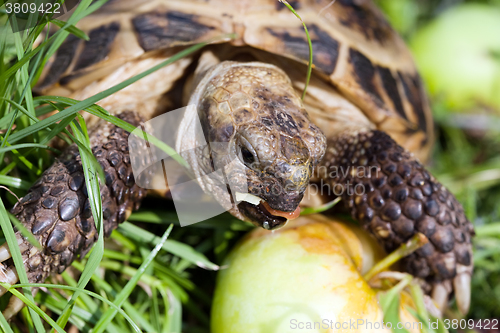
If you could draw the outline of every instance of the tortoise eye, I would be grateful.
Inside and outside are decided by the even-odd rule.
[[[253,154],[246,147],[242,147],[241,149],[241,153],[243,161],[246,164],[251,164],[255,162],[255,159]]]

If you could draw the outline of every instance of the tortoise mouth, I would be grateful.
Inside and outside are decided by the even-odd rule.
[[[278,229],[282,227],[288,222],[287,218],[280,216],[273,215],[267,210],[265,206],[262,202],[256,205],[243,201],[238,204],[239,211],[245,216],[248,221],[261,227],[268,230],[274,230]]]

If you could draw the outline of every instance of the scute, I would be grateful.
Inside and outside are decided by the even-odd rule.
[[[207,35],[217,27],[210,25],[211,22],[201,22],[201,17],[196,15],[175,11],[158,12],[154,11],[145,13],[137,16],[132,19],[133,25],[138,35],[141,47],[146,51],[156,50],[181,45],[191,44],[202,37]]]
[[[365,35],[366,39],[375,40],[383,45],[386,41],[390,41],[394,32],[388,23],[380,12],[372,9],[370,5],[365,5],[369,1],[341,0],[337,0],[338,4],[343,8],[338,10],[340,23],[349,28]]]
[[[112,22],[110,23],[96,28],[90,31],[89,36],[89,41],[86,42],[82,51],[75,65],[75,71],[88,67],[103,60],[108,54],[112,44],[113,43],[120,28],[120,22]]]
[[[400,95],[397,82],[390,69],[382,66],[377,66],[377,70],[380,76],[385,91],[392,102],[393,107],[400,116],[404,119],[408,120],[408,118],[403,107],[401,95]],[[422,129],[423,131],[427,131],[426,125]]]
[[[413,76],[399,72],[398,71],[398,75],[403,85],[405,94],[409,102],[413,106],[414,110],[413,114],[417,116],[418,120],[419,128],[425,128],[427,120],[425,116],[425,111],[424,109],[428,107],[427,102],[424,94],[422,94],[423,89],[422,84],[422,80],[416,72]]]
[[[417,154],[422,160],[426,160],[433,141],[433,120],[421,81],[411,55],[404,42],[390,26],[381,13],[369,0],[338,0],[333,3],[328,0],[302,0],[297,11],[308,27],[315,53],[313,63],[317,71],[328,76],[330,82],[349,100],[360,108],[379,130],[383,130],[389,134],[401,145]],[[246,15],[244,41],[251,46],[307,63],[309,55],[306,36],[300,21],[294,21],[286,11],[280,10],[273,13],[265,13]]]
[[[313,24],[308,27],[310,32],[313,51],[313,63],[315,67],[326,73],[333,73],[337,64],[339,48],[339,42],[333,38],[326,32],[322,30],[319,26]],[[302,35],[304,33],[302,25],[294,29],[270,27],[266,29],[272,36],[276,38],[276,43],[281,44],[286,54],[292,55],[295,59],[308,60],[309,58],[309,48]]]
[[[63,75],[70,65],[72,61],[80,41],[78,38],[73,35],[69,35],[63,43],[59,48],[57,53],[53,62],[58,64],[58,66],[52,66],[51,70],[47,72],[46,76],[39,82],[37,89],[41,90],[46,87],[49,87],[57,82],[62,75]]]
[[[362,87],[364,91],[368,93],[373,101],[377,106],[382,107],[383,103],[379,93],[378,93],[375,80],[375,76],[376,72],[375,67],[371,61],[364,54],[353,48],[349,48],[349,65],[351,66],[351,70],[354,75],[354,79],[358,85]]]
[[[42,94],[71,96],[77,91],[83,89],[90,83],[106,77],[125,64],[135,60],[158,56],[159,50],[165,58],[180,51],[180,47],[190,45],[209,40],[217,36],[233,32],[233,26],[231,20],[209,6],[200,4],[195,5],[190,1],[169,1],[165,0],[141,1],[124,0],[109,2],[95,13],[79,21],[78,27],[89,35],[90,41],[84,41],[70,35],[56,55],[52,57],[46,65],[36,90]]]

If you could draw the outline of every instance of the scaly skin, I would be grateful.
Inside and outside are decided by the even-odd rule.
[[[433,293],[442,302],[443,297],[435,294],[441,292],[442,287],[447,294],[454,288],[460,308],[464,313],[469,306],[468,285],[473,268],[471,239],[474,235],[473,227],[466,217],[462,206],[450,192],[443,186],[415,159],[413,155],[401,147],[385,133],[378,131],[362,130],[341,133],[338,137],[329,139],[326,155],[318,168],[318,177],[330,186],[333,193],[340,193],[346,206],[350,210],[353,217],[375,236],[389,253],[407,241],[417,232],[424,234],[430,241],[412,254],[403,259],[405,270],[411,274],[427,281],[434,288]]]
[[[83,257],[98,238],[87,195],[80,155],[76,145],[71,145],[65,151],[32,187],[28,193],[13,207],[12,212],[37,239],[44,249],[40,251],[18,233],[15,235],[22,240],[20,247],[30,283],[42,283],[52,272],[62,273],[78,256]],[[91,148],[106,175],[106,186],[101,186],[104,232],[107,238],[120,222],[126,219],[132,210],[137,208],[147,192],[135,184],[128,151],[128,132],[106,123],[95,133],[91,140],[98,143]],[[139,118],[133,112],[124,112],[119,117],[133,124],[139,125]]]

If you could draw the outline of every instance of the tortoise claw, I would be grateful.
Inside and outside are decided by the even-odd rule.
[[[4,244],[0,246],[0,263],[5,261],[6,260],[11,258],[11,255],[10,250],[7,243],[4,243]],[[17,234],[16,237],[20,250],[21,253],[25,251],[29,248],[28,244],[25,242],[21,236]]]
[[[17,297],[15,296],[11,296],[9,300],[8,304],[6,308],[2,313],[6,320],[9,320],[17,314],[24,306],[24,302]]]
[[[441,313],[442,314],[447,307],[449,296],[452,292],[452,288],[451,284],[449,280],[448,280],[438,283],[435,284],[433,289],[432,292],[432,299],[433,299],[436,306]]]
[[[424,303],[425,307],[430,315],[436,318],[441,318],[442,316],[442,312],[437,308],[436,304],[433,300],[429,295],[424,295]]]
[[[9,249],[7,243],[6,243],[1,246],[0,247],[0,262],[2,262],[10,258],[11,258],[11,254]]]
[[[14,284],[18,282],[18,276],[16,270],[13,268],[6,268],[2,267],[0,267],[0,282],[6,282],[4,283]],[[4,287],[0,287],[0,297],[4,295],[7,291]]]
[[[453,280],[453,285],[458,309],[459,309],[460,313],[464,315],[468,313],[470,305],[471,297],[471,273],[469,269],[465,266],[460,265],[457,270],[457,276]]]

